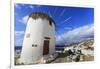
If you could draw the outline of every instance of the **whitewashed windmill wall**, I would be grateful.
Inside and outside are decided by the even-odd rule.
[[[20,60],[21,63],[27,64],[34,63],[41,59],[44,55],[52,54],[55,53],[55,28],[54,21],[45,13],[36,12],[32,13],[29,17],[27,24],[26,30],[23,42],[22,50]],[[44,40],[45,41],[49,41],[49,43],[48,42],[47,45],[49,44],[49,52],[48,53],[44,53],[44,46],[45,44],[46,46],[46,42],[44,45]]]

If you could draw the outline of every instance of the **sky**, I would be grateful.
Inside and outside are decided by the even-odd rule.
[[[22,46],[24,34],[25,34],[25,30],[27,25],[27,20],[29,16],[32,12],[43,12],[48,14],[55,22],[56,27],[55,32],[56,41],[56,45],[62,45],[75,42],[88,39],[94,38],[94,8],[78,7],[62,6],[58,6],[42,5],[27,4],[23,4],[17,3],[14,5],[14,20],[15,18],[14,22],[15,20],[14,24],[15,23],[14,25],[15,29],[14,27],[15,33],[14,32],[15,38],[15,46]]]

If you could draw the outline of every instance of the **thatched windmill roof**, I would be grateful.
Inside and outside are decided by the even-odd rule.
[[[53,19],[46,13],[40,12],[34,12],[30,14],[29,17],[32,17],[34,19],[43,18],[41,19],[46,19],[54,23],[55,23]]]

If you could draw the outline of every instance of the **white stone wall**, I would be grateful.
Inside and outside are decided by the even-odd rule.
[[[49,24],[49,21],[45,19],[41,19],[41,18],[34,20],[36,19],[29,18],[27,25],[25,34],[23,44],[21,55],[20,62],[22,63],[23,61],[24,64],[28,64],[33,63],[42,58],[43,56],[43,47],[44,37],[50,37],[50,41],[49,50],[50,54],[54,53],[55,51],[55,37],[54,36],[55,32],[54,23],[51,27]],[[34,45],[38,45],[36,47],[34,47],[36,46],[32,47],[32,43]]]

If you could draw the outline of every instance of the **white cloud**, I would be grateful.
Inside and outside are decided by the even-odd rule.
[[[22,31],[15,31],[15,44],[14,42],[15,46],[22,46],[24,34],[26,32]]]
[[[15,39],[14,45],[17,46],[22,46],[23,42],[23,38],[19,38],[21,39]]]
[[[63,21],[60,23],[64,23],[71,19],[72,17],[71,16],[67,18]]]
[[[29,16],[27,15],[25,16],[21,19],[20,18],[19,22],[26,24],[28,20]]]
[[[64,27],[64,30],[72,30],[72,27]]]
[[[36,7],[31,5],[27,7],[31,8],[29,9],[34,9]]]
[[[17,8],[19,8],[19,5],[17,4],[13,5]]]
[[[61,17],[63,15],[66,10],[67,9],[63,9],[63,10],[60,15]]]
[[[15,31],[15,36],[20,36],[24,34],[24,31]]]
[[[89,38],[91,36],[93,36],[94,32],[94,30],[93,25],[87,25],[77,28],[74,29],[64,33],[64,34],[57,36],[56,35],[57,39],[56,37],[57,43],[57,44],[60,43],[66,43],[64,42],[68,43],[82,40]],[[86,37],[86,38],[85,39],[85,37]]]

